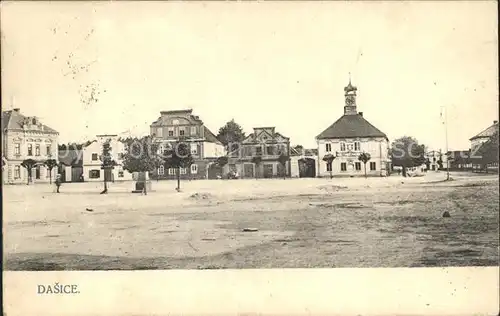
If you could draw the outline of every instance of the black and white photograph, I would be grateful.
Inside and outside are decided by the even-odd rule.
[[[498,39],[496,2],[490,1],[373,1],[167,2],[101,1],[50,2],[6,1],[1,4],[3,270],[8,271],[89,271],[277,269],[499,267],[499,208]],[[41,287],[37,291],[64,291],[60,288]]]

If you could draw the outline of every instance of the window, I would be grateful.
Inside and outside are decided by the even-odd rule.
[[[357,141],[355,142],[354,143],[354,150],[356,151],[360,151],[360,143],[361,142]]]
[[[324,146],[326,147],[326,152],[331,152],[331,145],[332,144],[328,143]]]
[[[14,168],[14,178],[16,179],[20,179],[21,175],[20,177],[20,166],[18,165],[17,164]]]
[[[28,144],[28,156],[32,156],[33,155],[32,148],[32,144]]]
[[[179,133],[180,136],[184,136],[185,134],[185,129],[184,128],[180,128]]]
[[[262,154],[262,147],[258,146],[257,148],[256,146],[256,154],[257,156],[261,156]]]
[[[355,162],[355,168],[357,171],[361,170],[361,163],[359,162]]]
[[[191,174],[197,174],[198,170],[198,166],[196,164],[192,164],[191,167]]]
[[[123,178],[124,176],[124,171],[120,169],[118,172],[118,176],[119,178]]]
[[[159,127],[161,128],[157,128],[157,136],[159,137],[163,137],[163,128]]]
[[[89,173],[89,178],[93,179],[97,179],[100,178],[100,170],[90,170]]]
[[[180,174],[182,175],[187,173],[187,169],[185,168],[180,168]]]
[[[191,126],[190,130],[190,134],[193,136],[195,136],[197,133],[197,127],[195,126]]]
[[[168,174],[171,175],[175,175],[175,168],[169,168],[168,170]]]
[[[341,171],[346,171],[347,170],[347,166],[345,162],[344,162],[342,163],[341,164]]]
[[[15,155],[20,155],[20,145],[21,144],[17,143],[15,145],[15,152],[14,150]]]
[[[170,137],[174,136],[174,131],[172,127],[171,127],[169,128],[168,129],[168,136]]]
[[[40,145],[38,144],[36,144],[35,149],[35,154],[36,156],[40,156]]]
[[[370,162],[370,170],[376,170],[376,162]]]
[[[158,175],[164,175],[164,167],[165,166],[161,165],[160,166],[158,169]]]
[[[327,172],[328,171],[332,171],[332,163],[331,162],[327,162],[326,165]]]
[[[92,153],[92,161],[97,161],[98,159],[98,154],[96,153]]]
[[[266,149],[266,154],[269,155],[275,155],[275,153],[274,146],[267,146]]]
[[[51,156],[52,151],[51,149],[51,145],[47,145],[46,148],[46,152],[47,156]]]
[[[198,145],[195,143],[191,143],[190,146],[191,153],[192,155],[196,155],[198,152]]]
[[[340,145],[340,150],[342,151],[346,151],[346,146],[344,142],[341,142]]]

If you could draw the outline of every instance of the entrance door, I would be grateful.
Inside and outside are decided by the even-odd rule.
[[[271,164],[264,164],[263,167],[263,174],[264,178],[271,178],[273,175],[273,165]]]
[[[250,178],[254,177],[254,166],[251,164],[244,164],[244,177],[249,178]]]
[[[40,179],[41,175],[41,173],[40,166],[37,166],[35,170],[36,179]]]

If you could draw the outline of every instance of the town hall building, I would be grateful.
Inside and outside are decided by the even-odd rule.
[[[368,176],[388,176],[390,169],[389,144],[388,137],[365,119],[362,112],[358,112],[356,102],[357,88],[350,83],[344,88],[345,98],[344,115],[341,117],[316,137],[318,147],[317,174],[319,177],[336,176],[364,176],[364,163],[358,160],[359,155],[364,152],[370,154],[371,158],[366,165],[366,172]],[[330,164],[322,159],[328,154],[334,155],[335,159]]]

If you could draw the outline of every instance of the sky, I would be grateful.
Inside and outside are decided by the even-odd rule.
[[[149,133],[149,125],[159,117],[159,111],[191,108],[214,133],[229,120],[234,119],[248,133],[258,126],[275,126],[277,131],[291,139],[292,145],[300,144],[308,148],[316,147],[315,137],[339,118],[343,113],[345,87],[351,74],[352,82],[358,89],[357,106],[367,120],[386,134],[391,141],[404,135],[412,136],[432,149],[445,149],[447,126],[449,150],[469,149],[469,139],[498,120],[498,42],[496,1],[400,2],[200,2],[78,2],[1,2],[2,109],[19,108],[24,115],[40,117],[41,122],[59,131],[61,142],[85,141],[99,134],[141,135]],[[440,115],[442,107],[446,107],[448,124],[444,125]]]

